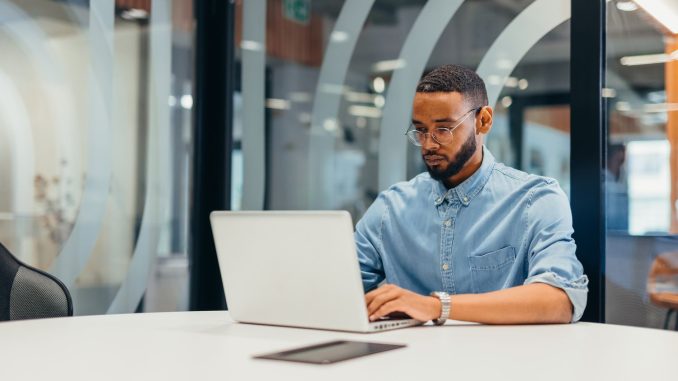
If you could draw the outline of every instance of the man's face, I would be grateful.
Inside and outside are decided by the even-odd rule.
[[[475,130],[476,116],[475,112],[468,112],[478,106],[468,104],[460,93],[454,92],[441,92],[429,93],[417,92],[414,98],[412,120],[414,128],[423,132],[432,132],[437,128],[448,128],[456,125],[463,120],[453,131],[453,138],[451,142],[443,145],[435,141],[430,135],[422,142],[421,151],[424,162],[431,177],[437,180],[446,180],[459,173],[476,151],[478,147]]]

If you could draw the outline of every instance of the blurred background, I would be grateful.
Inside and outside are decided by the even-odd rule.
[[[191,214],[193,169],[196,23],[193,0],[0,0],[0,240],[24,262],[55,274],[72,290],[76,315],[188,309],[189,250]],[[231,164],[229,184],[232,209],[346,209],[356,222],[382,189],[425,170],[418,152],[405,140],[415,83],[426,70],[448,62],[475,68],[486,82],[496,119],[485,143],[499,161],[528,172],[555,178],[569,197],[571,184],[570,159],[578,150],[570,145],[570,85],[570,0],[243,0],[234,3],[234,83],[231,151],[210,160],[225,160]],[[607,151],[603,182],[606,195],[606,322],[661,328],[667,308],[653,304],[647,289],[651,265],[658,256],[678,250],[676,136],[678,104],[678,4],[674,1],[606,1],[605,104]]]

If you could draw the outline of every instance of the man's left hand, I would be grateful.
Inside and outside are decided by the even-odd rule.
[[[430,296],[423,296],[394,285],[387,284],[369,292],[365,296],[369,319],[373,321],[395,312],[400,312],[405,313],[414,319],[425,322],[434,319],[439,319],[441,312],[441,303],[438,298]]]

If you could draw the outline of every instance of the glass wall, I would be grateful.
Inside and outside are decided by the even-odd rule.
[[[678,99],[678,3],[674,1],[630,1],[616,0],[607,2],[607,31],[606,87],[603,92],[607,102],[607,156],[605,173],[607,240],[606,265],[606,321],[613,323],[659,328],[663,326],[672,295],[675,301],[678,294],[678,255],[677,185],[678,175],[677,157]]]
[[[477,70],[486,82],[491,105],[495,108],[494,126],[485,143],[499,161],[526,171],[556,178],[565,191],[569,193],[569,39],[570,1],[549,0],[491,1],[282,0],[254,1],[237,1],[236,30],[236,55],[240,71],[234,123],[236,148],[233,158],[233,205],[245,209],[346,209],[357,222],[379,192],[396,182],[406,180],[425,170],[418,148],[408,146],[404,133],[408,127],[416,84],[423,73],[441,64],[461,64]]]
[[[76,315],[144,311],[186,309],[186,256],[192,121],[193,33],[192,1],[108,0],[88,1],[0,0],[0,177],[0,241],[22,261],[58,276],[71,291]]]

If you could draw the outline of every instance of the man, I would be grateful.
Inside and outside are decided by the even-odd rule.
[[[626,157],[626,148],[624,144],[610,144],[607,150],[607,165],[604,174],[606,194],[606,225],[608,230],[624,231],[628,231],[628,186],[626,182],[625,176],[623,176]]]
[[[446,65],[434,69],[419,82],[413,104],[412,125],[407,134],[412,143],[419,146],[428,171],[407,182],[398,183],[381,193],[356,226],[355,235],[369,316],[372,321],[393,313],[405,313],[416,319],[442,324],[447,318],[491,324],[563,323],[579,320],[586,305],[588,281],[576,256],[569,202],[555,180],[525,173],[498,163],[482,142],[492,127],[493,109],[489,107],[484,82],[474,71],[455,65]]]

